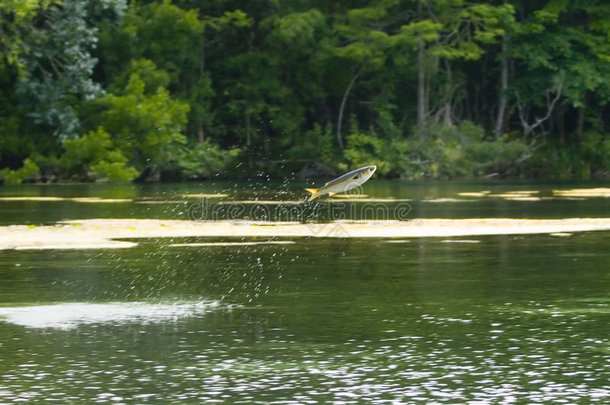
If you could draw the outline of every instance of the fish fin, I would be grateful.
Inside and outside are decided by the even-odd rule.
[[[319,189],[313,188],[306,188],[304,189],[310,193],[310,195],[307,200],[308,202],[313,200],[319,196],[318,191],[319,193]]]
[[[328,193],[331,198],[333,196],[338,193],[331,192],[329,193]]]

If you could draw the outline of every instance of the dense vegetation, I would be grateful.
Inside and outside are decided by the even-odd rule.
[[[550,178],[588,178],[610,174],[610,139],[607,120],[610,97],[610,3],[604,0],[510,0],[482,1],[444,0],[348,0],[340,2],[289,0],[167,0],[159,1],[95,0],[1,0],[0,5],[0,168],[0,179],[8,184],[22,181],[168,179],[205,178],[218,175],[233,176],[311,174],[335,171],[375,163],[383,176],[409,178],[443,178],[463,176],[534,176]]]

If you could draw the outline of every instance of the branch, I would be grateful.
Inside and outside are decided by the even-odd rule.
[[[363,62],[359,67],[355,73],[352,77],[343,95],[341,102],[338,116],[337,121],[337,127],[336,136],[338,144],[342,151],[344,147],[342,136],[342,123],[345,106],[348,96],[351,90],[362,71],[365,65]]]
[[[557,102],[561,96],[565,78],[563,72],[561,72],[559,81],[557,84],[555,91],[555,97],[550,101],[550,91],[548,88],[545,93],[547,108],[546,114],[541,118],[535,118],[535,122],[533,124],[529,124],[526,116],[527,112],[520,100],[518,93],[516,95],[518,102],[517,106],[519,118],[524,130],[524,136],[528,136],[535,129],[542,126],[543,123],[549,119],[554,109]]]
[[[517,106],[519,119],[523,128],[524,128],[524,135],[526,136],[531,132],[531,128],[527,121],[526,115],[528,115],[526,109],[521,102],[518,91],[515,93],[517,100]]]
[[[555,105],[561,96],[562,92],[563,82],[563,77],[559,83],[558,83],[555,96],[549,105],[549,99],[550,91],[548,90],[546,91],[547,105],[547,113],[541,118],[536,118],[536,123],[532,126],[534,128],[540,125],[548,119],[552,113]]]

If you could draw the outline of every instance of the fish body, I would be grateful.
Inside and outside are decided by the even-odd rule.
[[[305,190],[311,194],[306,201],[311,201],[320,196],[327,194],[331,196],[338,193],[342,193],[359,186],[366,182],[373,174],[376,170],[376,165],[371,165],[354,170],[328,182],[322,187],[318,189],[314,188],[306,188]]]

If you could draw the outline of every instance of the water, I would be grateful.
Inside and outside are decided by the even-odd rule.
[[[336,403],[609,403],[610,313],[609,232],[585,232],[562,236],[522,235],[422,239],[286,238],[275,244],[235,244],[242,242],[267,242],[267,238],[198,238],[140,239],[137,247],[126,249],[19,251],[0,251],[0,402],[117,403]],[[186,218],[184,193],[227,193],[230,199],[298,199],[296,190],[235,191],[227,184],[205,185],[182,184],[145,186],[44,186],[1,189],[3,195],[91,196],[133,199],[122,203],[80,203],[73,201],[0,201],[0,218],[3,223],[51,224],[58,220],[94,217]],[[459,183],[412,184],[382,181],[363,188],[373,197],[411,198],[411,217],[496,217],[541,218],[609,216],[607,198],[514,201],[498,198],[452,201],[460,191],[492,191],[537,190],[541,196],[551,196],[553,188],[573,186],[551,184]],[[158,204],[137,204],[143,201],[172,201]]]

